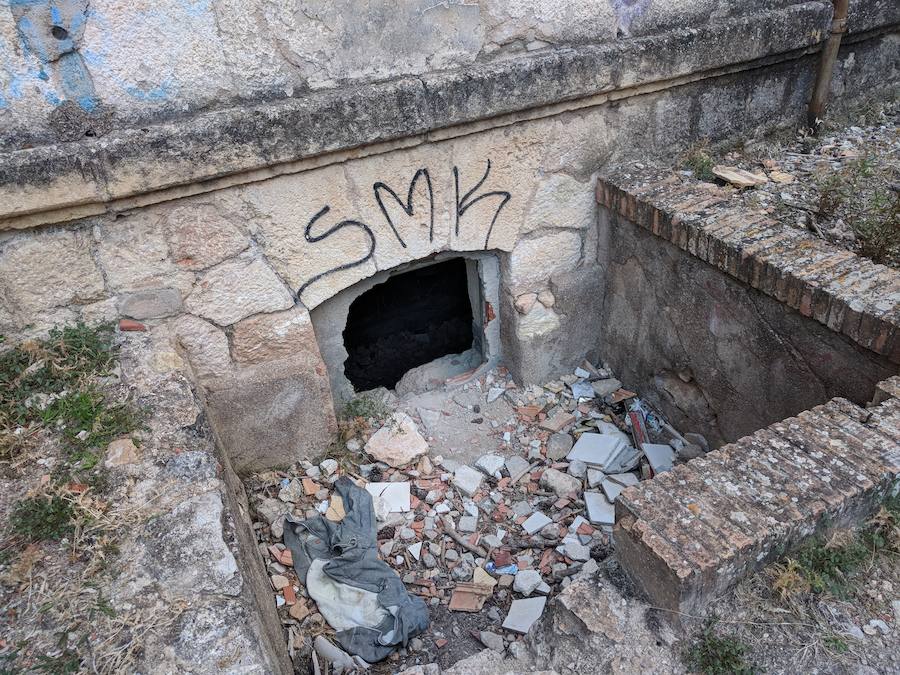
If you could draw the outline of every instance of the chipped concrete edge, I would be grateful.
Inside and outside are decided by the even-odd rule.
[[[721,271],[845,336],[863,348],[885,357],[893,363],[900,364],[900,272],[830,244],[811,234],[761,217],[747,210],[730,210],[727,218],[717,218],[711,223],[703,223],[696,213],[710,198],[699,183],[689,183],[672,190],[667,179],[639,187],[631,181],[606,177],[598,180],[596,194],[600,205],[711,265]],[[779,227],[785,231],[784,236],[772,235]],[[665,205],[659,195],[660,188],[665,194]]]
[[[164,192],[188,185],[193,193],[310,169],[309,160],[378,144],[426,142],[555,114],[641,93],[643,87],[667,88],[688,82],[798,58],[821,47],[831,15],[831,3],[809,2],[755,15],[730,19],[612,44],[556,48],[512,59],[478,64],[468,68],[320,92],[301,98],[213,111],[143,127],[119,130],[99,138],[14,151],[0,156],[0,230],[24,228],[105,213],[111,201],[128,200],[118,208],[133,208],[184,195]],[[864,39],[893,31],[900,16],[880,17],[890,23],[871,27],[849,39]]]

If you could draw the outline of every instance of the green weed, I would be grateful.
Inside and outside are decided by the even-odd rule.
[[[746,658],[748,647],[735,637],[719,633],[715,627],[718,619],[712,618],[706,621],[685,652],[683,658],[686,665],[693,670],[706,675],[751,675],[761,672],[759,668],[747,662]]]
[[[852,591],[861,567],[880,551],[900,552],[900,499],[893,498],[886,501],[879,510],[863,527],[857,530],[839,530],[831,533],[829,537],[818,536],[811,539],[798,549],[783,563],[773,567],[773,588],[784,598],[799,595],[827,593],[838,598],[848,598]]]
[[[900,193],[895,189],[898,178],[896,168],[880,166],[872,156],[863,155],[839,171],[823,173],[817,177],[817,186],[819,193],[818,213],[824,217],[843,220],[855,234],[861,254],[877,262],[888,264],[900,264]]]
[[[71,503],[59,496],[36,496],[22,500],[16,504],[10,519],[12,531],[32,541],[51,540],[58,540],[70,534],[74,528],[74,511]]]
[[[685,158],[685,167],[692,171],[694,178],[701,181],[710,182],[716,180],[713,171],[714,162],[712,158],[703,147],[698,147],[691,150]]]

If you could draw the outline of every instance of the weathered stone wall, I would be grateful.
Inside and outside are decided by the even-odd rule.
[[[736,0],[706,0],[663,2],[656,0],[605,0],[591,4],[569,0],[446,2],[423,0],[403,2],[343,0],[321,3],[268,0],[141,0],[125,3],[113,0],[10,0],[0,12],[0,148],[19,148],[52,140],[71,140],[117,127],[260,98],[283,99],[351,83],[382,80],[467,66],[480,62],[504,59],[564,45],[611,43],[618,38],[642,36],[672,28],[803,4],[794,0],[770,0],[750,4]],[[889,0],[861,1],[855,3],[861,26],[878,25],[896,9]]]
[[[519,380],[538,381],[577,364],[585,355],[598,356],[605,264],[600,255],[593,186],[599,169],[629,157],[672,154],[701,138],[716,140],[795,122],[803,117],[816,59],[804,51],[819,44],[831,9],[826,3],[774,3],[771,13],[732,17],[737,3],[705,3],[724,17],[720,22],[595,48],[540,49],[533,54],[371,87],[344,88],[276,104],[195,115],[71,143],[0,154],[0,295],[0,332],[13,338],[39,334],[57,323],[131,318],[165,328],[186,358],[208,407],[209,417],[238,471],[281,464],[318,452],[334,433],[334,414],[328,374],[313,329],[309,311],[373,275],[441,253],[488,251],[500,261],[499,318],[504,361]],[[897,38],[887,27],[870,36],[857,32],[843,49],[834,87],[848,98],[898,80]],[[652,32],[685,15],[689,4],[614,3],[613,14],[630,17],[627,31]],[[571,6],[547,5],[505,23],[545,21],[543,27],[522,29],[532,40],[553,30],[551,16],[573,17]],[[862,30],[894,20],[890,9],[869,1]],[[77,41],[91,35],[91,22],[52,67],[92,52]],[[18,102],[4,109],[0,129],[12,129],[23,120]],[[201,86],[178,109],[189,111],[206,104]],[[166,41],[145,65],[148,73],[165,60]],[[439,5],[434,12],[473,12],[476,6]],[[33,3],[14,7],[16,16],[43,11]],[[88,18],[98,25],[105,9],[92,3]],[[135,116],[156,114],[150,104],[130,108]],[[177,25],[177,33],[208,10],[198,11]],[[229,92],[247,93],[242,80],[233,80]],[[233,60],[229,66],[245,75],[254,71]],[[212,73],[203,86],[226,87]],[[166,4],[152,11],[178,13]],[[240,49],[258,52],[251,40]]]

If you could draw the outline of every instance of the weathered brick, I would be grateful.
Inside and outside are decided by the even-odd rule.
[[[624,491],[617,501],[614,536],[621,564],[654,604],[678,612],[696,613],[745,575],[789,551],[827,522],[837,527],[858,522],[874,510],[900,473],[900,400],[886,394],[885,402],[869,411],[839,398],[776,424]],[[899,380],[884,387],[900,391]]]

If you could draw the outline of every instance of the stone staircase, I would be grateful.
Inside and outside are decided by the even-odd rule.
[[[618,558],[633,580],[643,589],[652,605],[677,613],[696,614],[710,601],[726,591],[745,575],[775,560],[823,527],[852,525],[865,519],[891,491],[900,488],[900,399],[891,396],[875,407],[864,409],[840,397],[775,424],[624,491],[616,502],[615,544]]]

